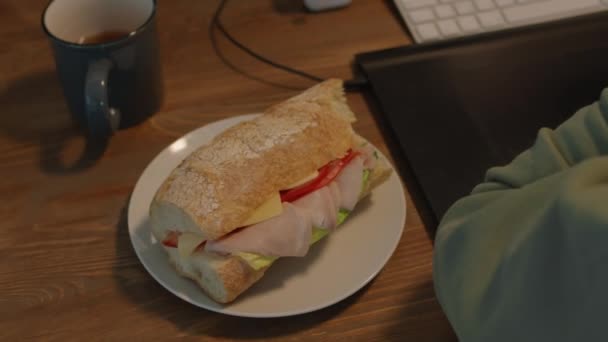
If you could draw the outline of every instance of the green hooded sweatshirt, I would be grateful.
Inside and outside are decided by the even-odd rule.
[[[434,261],[434,282],[437,296],[460,341],[608,341],[608,88],[602,92],[599,101],[581,109],[555,130],[541,129],[533,146],[515,158],[509,165],[489,169],[482,184],[475,187],[470,195],[456,202],[442,219],[436,235]]]

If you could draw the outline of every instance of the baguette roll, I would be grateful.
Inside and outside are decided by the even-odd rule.
[[[216,239],[239,227],[246,218],[272,194],[306,176],[331,161],[342,156],[354,143],[354,133],[350,124],[354,119],[354,115],[346,105],[341,80],[331,80],[320,84],[299,95],[271,108],[262,115],[252,120],[238,124],[219,135],[209,144],[192,153],[172,172],[159,189],[153,201],[151,212],[152,221],[156,223],[155,230],[167,229],[169,225],[178,231],[198,233],[211,240]]]
[[[329,80],[314,86],[301,94],[268,109],[263,115],[231,127],[213,139],[211,143],[196,150],[174,169],[158,190],[150,207],[150,219],[153,235],[161,242],[171,233],[193,233],[208,241],[218,240],[238,228],[270,197],[333,161],[342,157],[350,150],[364,144],[364,140],[355,134],[350,124],[356,119],[347,105],[340,80]],[[228,304],[262,277],[268,267],[254,268],[239,255],[215,253],[200,249],[187,256],[180,254],[177,249],[163,244],[171,263],[179,274],[195,281],[214,301]],[[365,187],[361,191],[360,197],[367,195],[372,188],[382,182],[390,172],[390,168],[385,160],[379,160],[369,171]]]

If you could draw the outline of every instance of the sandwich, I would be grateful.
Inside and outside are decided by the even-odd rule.
[[[169,261],[181,276],[192,279],[217,303],[230,303],[259,280],[278,258],[305,257],[313,244],[334,232],[356,207],[357,203],[388,177],[392,169],[371,144],[355,133],[352,127],[355,116],[347,104],[341,80],[332,79],[318,84],[298,95],[271,107],[259,116],[231,127],[217,136],[208,144],[194,151],[173,170],[157,191],[150,206],[150,221],[153,234],[167,253]]]

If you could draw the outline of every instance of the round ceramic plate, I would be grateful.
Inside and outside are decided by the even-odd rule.
[[[255,114],[221,120],[197,129],[174,142],[159,154],[147,167],[136,184],[129,205],[128,218],[129,232],[132,244],[140,260],[149,273],[165,288],[180,298],[194,305],[213,311],[230,315],[252,317],[275,317],[295,315],[313,311],[329,306],[351,295],[368,283],[383,267],[393,253],[400,240],[404,226],[406,213],[406,204],[402,185],[395,170],[387,181],[373,190],[372,194],[360,203],[342,226],[335,232],[312,246],[307,256],[302,258],[288,257],[279,259],[266,273],[262,279],[229,305],[222,305],[213,301],[192,281],[178,276],[169,263],[165,252],[153,236],[148,225],[149,206],[155,193],[165,179],[176,166],[195,149],[210,142],[212,138],[226,129],[242,121],[254,118]]]

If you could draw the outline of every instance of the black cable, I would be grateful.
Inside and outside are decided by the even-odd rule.
[[[297,91],[301,91],[304,89],[301,87],[297,87],[279,83],[269,80],[265,79],[243,69],[234,63],[225,55],[220,47],[218,42],[216,36],[215,24],[212,22],[208,27],[208,33],[212,48],[217,57],[229,68],[235,72],[255,81],[266,84],[272,86]]]
[[[249,48],[245,46],[238,41],[225,29],[220,20],[221,15],[225,7],[227,0],[222,0],[217,10],[213,20],[216,26],[225,36],[230,41],[236,46],[248,54],[257,59],[276,68],[304,77],[317,82],[321,82],[325,79],[281,64],[280,64],[269,59],[255,52]]]
[[[220,3],[213,16],[210,29],[212,35],[213,27],[217,27],[222,34],[233,44],[237,47],[251,56],[271,66],[316,82],[321,82],[325,79],[308,73],[273,61],[257,53],[241,43],[232,36],[225,28],[221,22],[220,18],[228,0],[222,0]],[[346,90],[349,91],[357,90],[367,84],[367,80],[360,78],[347,81],[344,84]]]
[[[344,82],[344,86],[345,90],[349,92],[353,91],[357,91],[361,89],[366,87],[368,85],[368,81],[366,78],[362,77],[358,77]]]

